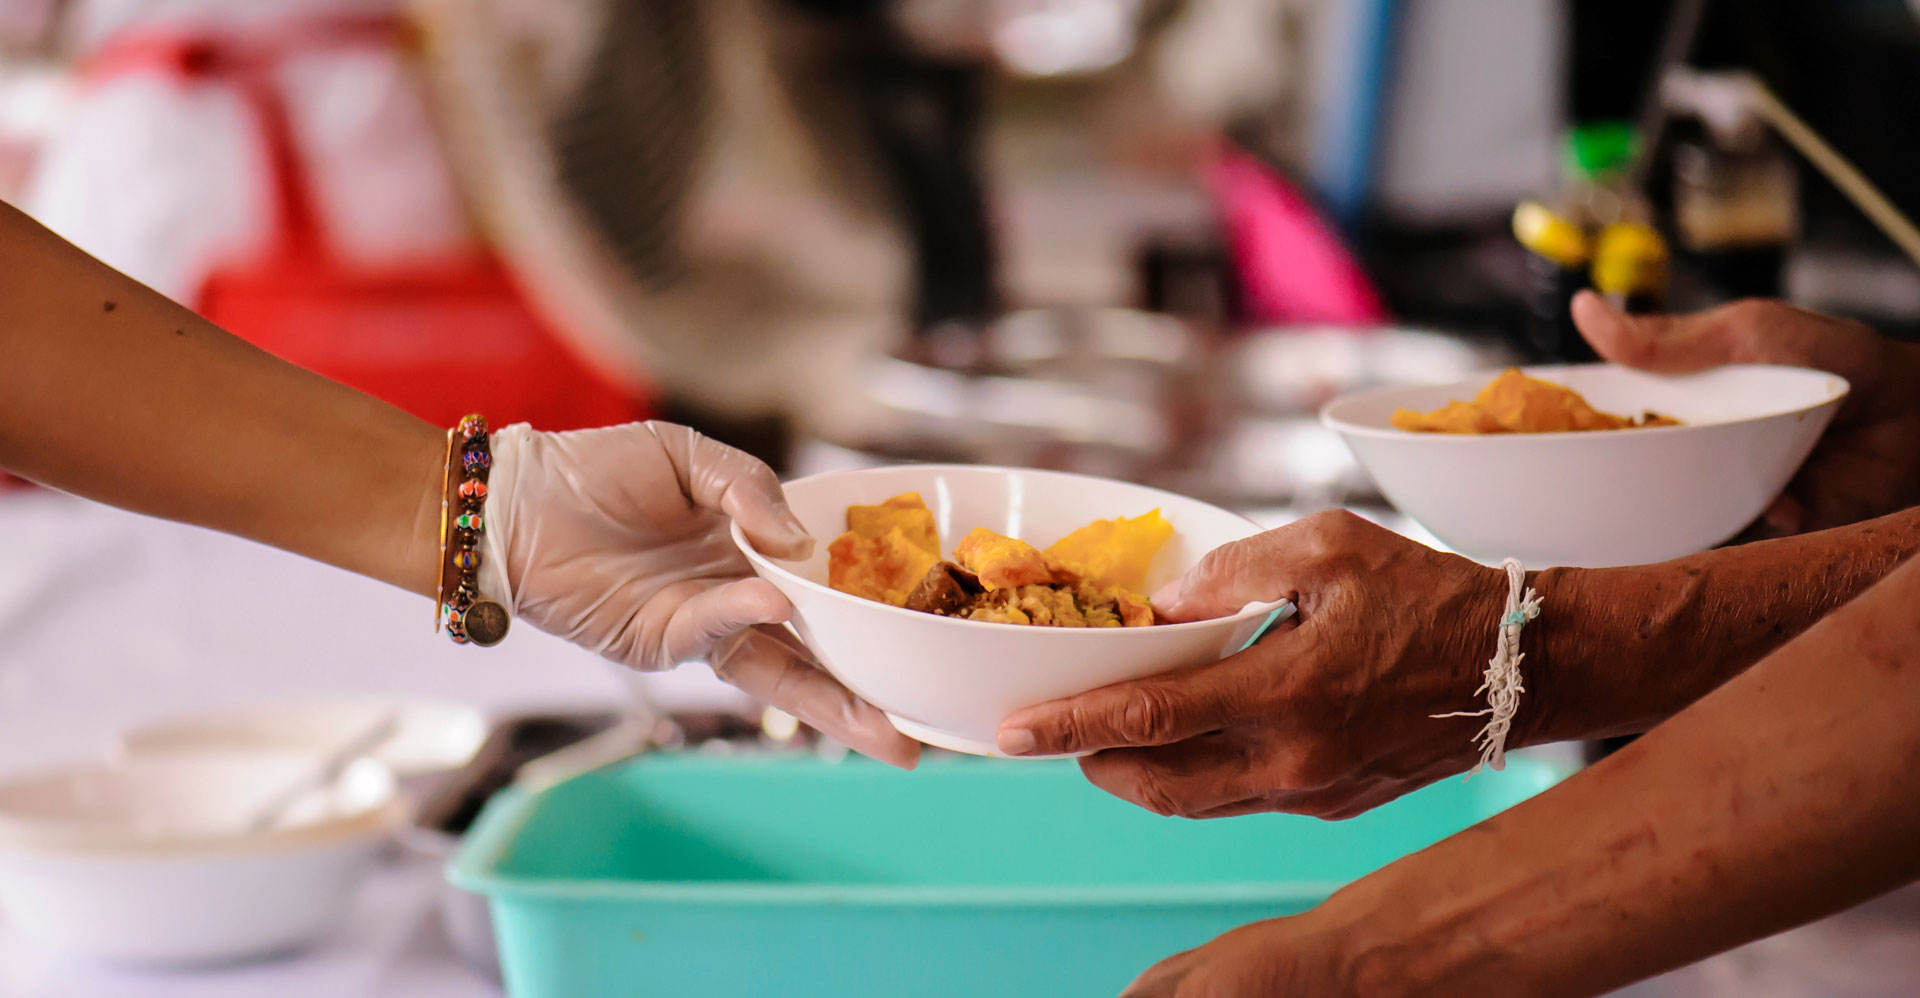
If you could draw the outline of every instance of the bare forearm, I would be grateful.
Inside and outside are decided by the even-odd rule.
[[[1351,916],[1363,949],[1374,968],[1401,968],[1427,994],[1595,994],[1848,906],[1920,876],[1920,808],[1920,616],[1920,562],[1915,560],[1772,656],[1610,760],[1527,803],[1358,883],[1328,904],[1328,917]]]
[[[1658,565],[1602,570],[1550,569],[1533,579],[1550,606],[1526,645],[1526,694],[1519,717],[1526,744],[1644,732],[1756,663],[1882,579],[1920,548],[1920,508],[1866,522],[1805,535],[1721,549]]]
[[[238,534],[427,594],[436,586],[438,505],[443,437],[439,431],[391,406],[278,360],[82,253],[9,206],[0,207],[0,467],[56,488],[121,507]]]

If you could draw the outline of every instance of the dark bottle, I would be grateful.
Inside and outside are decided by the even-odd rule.
[[[1798,232],[1797,174],[1793,162],[1769,133],[1758,127],[1703,130],[1675,144],[1673,156],[1674,182],[1674,219],[1678,244],[1688,263],[1719,298],[1781,297],[1786,255]]]
[[[1645,216],[1648,212],[1643,200],[1627,184],[1627,174],[1639,145],[1633,126],[1612,120],[1581,124],[1569,133],[1566,144],[1563,188],[1550,205],[1537,202],[1522,203],[1513,216],[1514,235],[1527,250],[1528,331],[1532,347],[1544,359],[1560,362],[1586,362],[1598,359],[1572,322],[1570,300],[1580,289],[1592,286],[1602,241],[1615,225]],[[1613,259],[1619,259],[1619,250],[1643,248],[1626,246],[1615,239]],[[1664,291],[1664,255],[1659,270]],[[1638,299],[1658,297],[1642,293]]]
[[[1594,353],[1573,325],[1570,309],[1571,298],[1588,285],[1589,239],[1581,224],[1536,202],[1523,202],[1514,213],[1512,230],[1526,252],[1527,331],[1532,346],[1542,357],[1557,361],[1574,362],[1594,359]]]

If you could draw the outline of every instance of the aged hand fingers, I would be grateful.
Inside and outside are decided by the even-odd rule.
[[[1010,755],[1058,755],[1122,747],[1163,745],[1227,726],[1231,719],[1259,702],[1260,684],[1256,671],[1245,662],[1231,659],[1219,663],[1189,668],[1146,679],[1114,685],[1018,711],[1003,721],[997,737],[1000,750]]]

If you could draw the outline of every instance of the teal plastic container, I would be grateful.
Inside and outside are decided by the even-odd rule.
[[[1244,923],[1306,910],[1348,881],[1485,818],[1551,785],[1562,774],[1542,764],[1513,759],[1505,772],[1443,782],[1355,819],[1336,823],[1278,814],[1199,822],[1159,817],[1098,791],[1069,763],[942,759],[907,774],[865,760],[751,759],[663,755],[581,777],[535,796],[508,790],[490,803],[449,870],[455,885],[489,896],[507,989],[514,998],[707,998],[1113,996],[1150,963]]]

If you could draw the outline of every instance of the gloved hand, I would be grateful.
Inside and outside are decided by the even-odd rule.
[[[787,506],[775,474],[758,460],[680,425],[652,422],[560,433],[537,432],[522,423],[498,429],[492,436],[493,463],[486,505],[481,589],[521,620],[638,671],[664,670],[694,659],[707,661],[721,678],[874,758],[909,769],[918,760],[918,744],[897,732],[882,714],[835,682],[779,624],[792,608],[776,587],[756,577],[728,534],[731,518],[760,550],[777,557],[805,557],[814,543]]]

